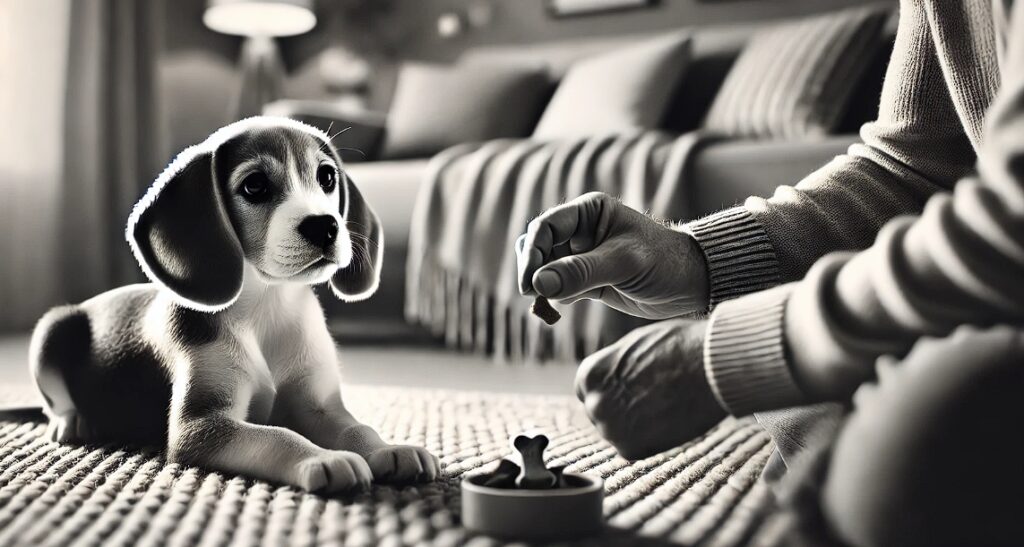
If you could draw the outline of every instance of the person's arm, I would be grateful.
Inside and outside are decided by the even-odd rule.
[[[517,244],[520,292],[525,295],[539,294],[566,304],[584,298],[598,299],[623,312],[653,319],[704,311],[730,299],[802,278],[814,261],[831,251],[867,248],[886,221],[901,214],[918,213],[932,193],[949,189],[975,164],[975,150],[963,127],[977,125],[968,111],[965,122],[958,117],[944,79],[922,4],[917,0],[903,0],[893,56],[884,83],[878,119],[862,128],[863,141],[793,187],[780,187],[771,199],[749,198],[744,205],[672,229],[633,211],[607,196],[589,194],[548,210],[533,220]]]
[[[712,306],[731,298],[802,278],[816,260],[831,251],[862,249],[871,244],[882,225],[899,214],[918,213],[931,194],[948,189],[975,164],[975,151],[954,108],[938,60],[923,8],[918,1],[901,1],[900,19],[893,53],[884,82],[877,121],[865,125],[861,131],[863,141],[792,187],[780,187],[770,199],[748,198],[743,205],[691,223],[685,227],[702,247],[708,263]]]
[[[1024,7],[1018,3],[1010,29],[1010,44],[1003,73],[1007,80],[988,116],[985,136],[979,157],[979,177],[960,181],[953,192],[932,197],[919,217],[902,217],[887,224],[869,249],[858,253],[836,253],[817,262],[805,280],[723,303],[712,317],[705,344],[705,371],[720,400],[735,415],[817,401],[847,399],[860,384],[873,376],[876,357],[886,354],[903,355],[922,336],[946,336],[958,325],[1024,324]]]

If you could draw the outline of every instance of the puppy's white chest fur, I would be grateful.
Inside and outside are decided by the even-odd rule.
[[[264,353],[259,338],[252,332],[240,335],[240,343],[245,349],[246,358],[245,363],[244,377],[240,379],[244,390],[248,392],[249,398],[248,406],[245,410],[245,420],[251,423],[262,424],[269,424],[277,390],[267,357]]]
[[[268,285],[261,282],[253,272],[246,272],[242,290],[235,304],[217,314],[220,326],[219,343],[201,347],[182,347],[178,349],[192,358],[174,361],[186,362],[198,360],[204,366],[195,366],[175,376],[208,385],[231,385],[230,413],[234,418],[256,424],[271,424],[280,391],[296,384],[308,382],[311,377],[332,379],[335,385],[314,386],[318,388],[338,390],[337,359],[333,342],[327,330],[319,303],[309,287],[289,284]],[[161,337],[160,326],[167,321],[163,316],[149,318],[151,337]],[[160,310],[171,309],[160,305]]]
[[[251,395],[245,418],[252,423],[269,423],[278,391],[278,387],[308,374],[311,363],[335,363],[333,344],[324,326],[322,310],[309,287],[283,285],[269,286],[258,283],[249,284],[247,280],[237,303],[228,312],[237,320],[229,322],[238,328],[234,333],[246,355],[245,387]],[[310,352],[318,358],[309,359]]]

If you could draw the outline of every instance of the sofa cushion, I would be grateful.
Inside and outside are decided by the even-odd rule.
[[[879,35],[889,10],[881,7],[851,9],[797,20],[773,26],[758,32],[748,43],[728,74],[703,124],[706,129],[732,136],[789,138],[824,135],[832,132],[841,120],[854,86],[871,62],[877,49],[882,45]]]
[[[406,160],[366,162],[346,165],[346,172],[356,184],[364,198],[381,219],[387,247],[405,249],[411,224],[411,217],[417,195],[428,169],[429,159],[410,159]]]
[[[690,55],[690,35],[680,32],[675,32],[625,48],[584,59],[570,67],[551,100],[534,132],[534,137],[541,139],[573,138],[626,132],[657,127],[663,116],[670,99],[686,69]]]
[[[528,137],[550,89],[550,84],[545,67],[540,64],[506,63],[460,63],[451,67],[419,63],[406,63],[400,68],[396,90],[388,116],[383,155],[391,159],[428,156],[454,144],[508,137]]]

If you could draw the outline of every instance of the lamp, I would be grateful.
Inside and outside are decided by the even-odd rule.
[[[312,10],[312,0],[209,0],[203,19],[204,25],[220,33],[247,36],[265,36],[278,37],[302,34],[312,29],[316,23],[316,18]]]
[[[241,86],[233,108],[235,116],[239,118],[259,114],[264,104],[280,97],[284,72],[283,65],[274,37],[292,36],[309,32],[316,24],[316,17],[313,11],[312,0],[208,0],[203,17],[204,24],[212,30],[226,34],[245,36],[240,60]]]

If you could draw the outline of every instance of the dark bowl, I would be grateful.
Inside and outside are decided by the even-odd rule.
[[[603,528],[603,480],[582,474],[564,473],[568,487],[553,489],[510,489],[481,486],[487,477],[483,475],[466,478],[462,482],[461,490],[462,522],[465,527],[476,532],[504,538],[539,541],[572,539],[598,534]]]

